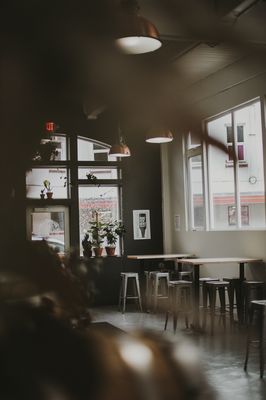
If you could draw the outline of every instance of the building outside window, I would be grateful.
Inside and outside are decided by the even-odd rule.
[[[214,146],[197,143],[192,146],[189,137],[186,142],[186,169],[188,196],[189,203],[188,212],[189,229],[225,230],[240,229],[260,229],[265,228],[265,192],[262,129],[261,105],[260,100],[256,100],[209,119],[205,121],[205,128],[208,136],[219,141],[228,148],[228,154]]]
[[[239,162],[245,161],[244,136],[244,125],[237,125],[236,146],[237,153],[237,157]],[[227,135],[227,139],[228,157],[229,161],[233,161],[234,138],[233,132],[233,128],[232,126],[228,126],[226,127]]]

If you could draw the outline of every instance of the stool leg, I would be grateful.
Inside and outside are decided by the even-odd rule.
[[[261,307],[259,309],[259,344],[260,362],[260,378],[263,378],[264,372],[264,348],[263,344],[264,338],[263,339],[264,321],[264,309],[265,308]]]
[[[187,330],[189,327],[188,313],[189,307],[189,290],[188,288],[184,288],[184,298],[185,314],[185,323]]]
[[[123,306],[122,313],[124,313],[125,312],[126,304],[127,288],[128,280],[127,276],[124,277],[123,292]]]
[[[249,357],[249,352],[251,339],[251,335],[252,325],[254,313],[254,306],[251,306],[249,314],[248,329],[247,338],[246,351],[246,355],[245,359],[244,368],[245,372],[247,370],[247,366]]]
[[[173,294],[171,290],[169,290],[168,306],[168,308],[166,312],[166,316],[164,330],[168,329],[167,328],[168,322],[170,312],[170,308],[171,310],[173,306],[173,301],[172,296]]]
[[[244,294],[244,317],[243,319],[245,324],[248,324],[248,319],[250,306],[249,301],[250,303],[250,296],[249,291],[247,287],[245,287]]]
[[[174,333],[176,333],[177,326],[178,314],[178,309],[179,307],[178,302],[180,294],[179,292],[179,288],[178,287],[173,290],[173,325]]]
[[[230,323],[232,327],[232,325],[234,320],[234,313],[233,315],[234,307],[234,284],[231,282],[230,282],[228,287],[227,290],[229,302],[230,319]]]
[[[142,305],[141,296],[140,289],[139,280],[137,277],[135,281],[136,282],[136,286],[138,298],[139,306],[142,313]]]
[[[158,296],[159,280],[156,274],[154,285],[154,292],[153,311],[156,312],[157,308]]]
[[[150,275],[148,271],[147,271],[145,275],[146,281],[146,286],[145,297],[146,303],[145,308],[147,312],[149,308],[149,285],[150,287],[149,283]]]
[[[121,276],[120,288],[119,293],[119,297],[118,310],[121,311],[122,296],[123,284],[123,277]]]
[[[164,330],[168,329],[167,328],[169,316],[169,310],[167,310],[166,315],[165,323]]]
[[[237,317],[239,323],[243,318],[243,300],[241,298],[241,282],[239,281],[235,283],[235,289],[236,299],[237,313]]]
[[[203,322],[202,324],[204,330],[206,326],[207,305],[208,301],[208,288],[207,288],[205,283],[203,281],[202,286],[202,292],[203,310]]]
[[[218,288],[220,303],[220,314],[222,318],[224,329],[226,328],[226,314],[225,297],[225,288]]]
[[[214,331],[214,318],[215,314],[216,296],[216,288],[209,288],[209,295],[210,303],[211,321],[211,335],[213,335]]]

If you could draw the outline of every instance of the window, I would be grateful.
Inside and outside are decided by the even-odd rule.
[[[261,106],[260,100],[256,100],[205,121],[206,134],[211,138],[219,141],[228,148],[229,155],[213,145],[192,145],[189,137],[186,144],[186,163],[188,195],[188,213],[189,229],[224,230],[265,228],[265,195],[262,129]],[[234,161],[233,148],[238,158]]]
[[[121,220],[121,178],[122,174],[120,164],[116,157],[109,156],[109,145],[83,137],[77,137],[77,156],[71,152],[70,144],[66,135],[45,138],[45,143],[49,143],[49,154],[43,157],[40,152],[34,157],[32,168],[26,175],[26,184],[28,204],[27,213],[27,220],[28,238],[35,240],[46,239],[51,246],[61,250],[68,248],[70,236],[74,243],[81,243],[85,232],[90,226],[89,222],[94,219],[95,211],[97,211],[100,221]],[[44,180],[49,180],[53,193],[53,200],[41,199],[40,195],[44,187]],[[79,222],[78,237],[77,234],[77,226],[71,226],[68,214],[74,213],[77,217],[71,219],[73,225]],[[120,255],[121,243],[117,243],[116,254]],[[70,181],[72,176],[77,177],[75,182]],[[74,159],[69,159],[68,154],[73,154]],[[87,177],[92,175],[97,180],[92,180]],[[45,144],[42,139],[41,145]]]
[[[68,213],[68,208],[60,206],[46,206],[44,207],[28,207],[27,214],[27,220],[28,238],[35,241],[38,240],[46,240],[49,246],[58,252],[64,252],[69,245],[68,224],[69,224]]]

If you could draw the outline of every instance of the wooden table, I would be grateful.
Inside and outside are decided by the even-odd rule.
[[[218,264],[235,263],[239,265],[240,292],[240,300],[243,305],[243,286],[242,284],[245,278],[244,269],[245,264],[250,263],[261,262],[261,259],[253,258],[229,257],[228,258],[222,257],[216,258],[205,258],[183,259],[179,260],[184,264],[190,265],[193,267],[194,277],[194,310],[193,327],[196,329],[200,329],[199,316],[199,284],[200,270],[200,266],[204,264]],[[244,322],[243,321],[243,311],[241,314],[241,319],[240,323]]]
[[[181,259],[191,257],[194,255],[182,253],[177,253],[179,254],[160,254],[142,255],[128,255],[127,257],[128,259],[144,261],[147,260],[151,260],[170,259]]]

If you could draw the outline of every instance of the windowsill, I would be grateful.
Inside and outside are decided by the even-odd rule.
[[[248,162],[244,160],[240,160],[239,162],[238,160],[238,164],[240,168],[243,167],[248,167]],[[234,166],[234,162],[232,161],[230,161],[226,160],[225,162],[225,166],[226,168],[230,167],[229,168]]]

